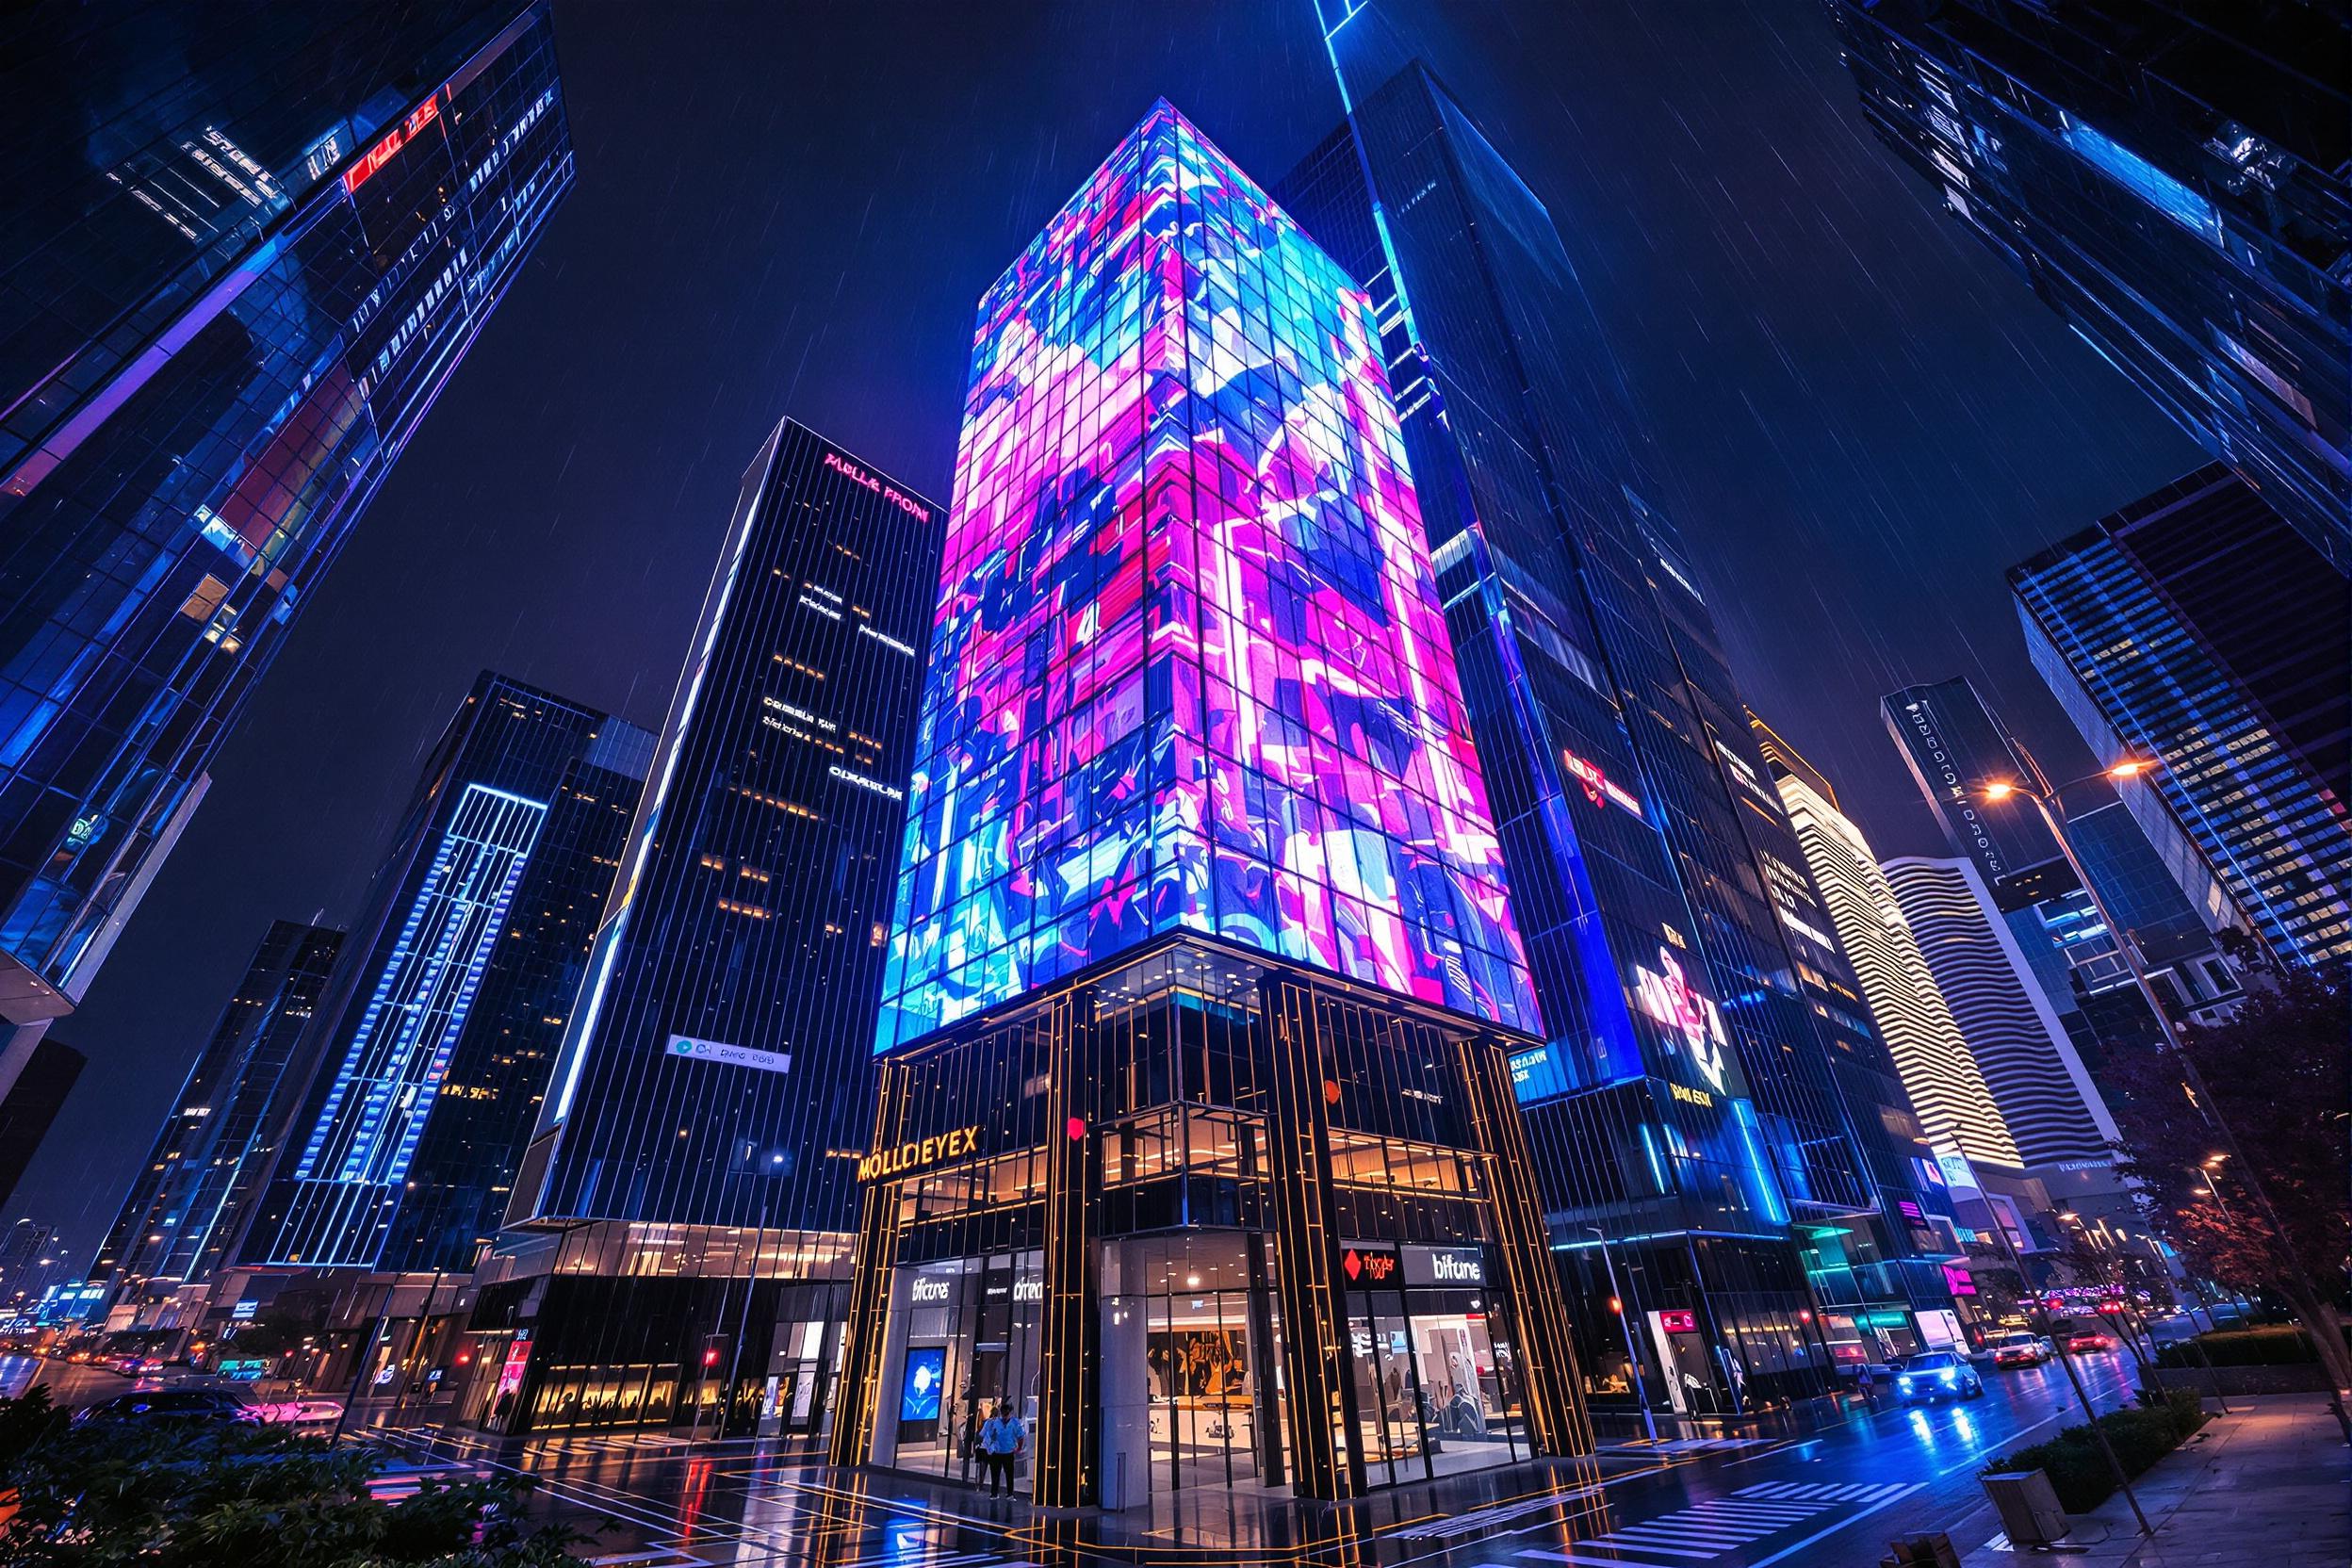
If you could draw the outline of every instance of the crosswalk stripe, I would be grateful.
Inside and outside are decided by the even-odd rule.
[[[1727,1529],[1708,1529],[1690,1527],[1661,1520],[1628,1527],[1615,1533],[1619,1539],[1659,1539],[1701,1544],[1731,1545],[1740,1544],[1772,1532],[1769,1530],[1733,1532]]]
[[[1523,1551],[1513,1555],[1521,1557],[1537,1556],[1548,1560],[1567,1565],[1571,1568],[1639,1568],[1619,1558],[1602,1559],[1579,1556],[1570,1553],[1546,1551],[1537,1552]],[[1481,1563],[1475,1568],[1507,1568],[1506,1564]]]
[[[1710,1560],[1723,1555],[1722,1550],[1695,1551],[1640,1542],[1624,1542],[1620,1549],[1639,1551],[1649,1554],[1706,1560]],[[1617,1536],[1605,1536],[1593,1539],[1592,1544],[1609,1546],[1621,1546]]]

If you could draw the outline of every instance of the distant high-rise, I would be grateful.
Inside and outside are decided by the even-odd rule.
[[[2185,837],[2196,854],[2167,857],[2168,868],[2193,899],[2218,881],[2230,918],[2243,918],[2280,961],[2339,973],[2352,961],[2352,581],[2328,564],[2260,498],[2218,466],[2187,476],[2012,569],[2009,577],[2034,661],[2098,757],[2108,763],[2133,757],[2160,763],[2122,796],[2160,846]]]
[[[12,1050],[0,1069],[14,1068],[12,1077],[0,1072],[0,1203],[5,1203],[23,1176],[88,1060],[79,1052],[45,1035],[31,1041],[24,1050]]]
[[[553,1280],[491,1281],[474,1321],[507,1323],[528,1297],[531,1372],[495,1420],[511,1428],[762,1418],[810,1430],[825,1419],[857,1202],[857,1162],[872,1128],[872,1041],[940,538],[940,510],[908,486],[789,418],[778,425],[746,473],[659,744],[646,798],[623,850],[623,877],[597,933],[588,980],[564,1023],[559,1069],[512,1206],[517,1268],[552,1254]],[[780,1410],[760,1393],[770,1373],[792,1385]],[[584,1396],[626,1384],[623,1397]]]
[[[1881,868],[1858,827],[1839,809],[1832,786],[1782,739],[1757,721],[1765,756],[1838,937],[1857,975],[1863,997],[1900,1069],[1903,1086],[1932,1144],[1954,1144],[1972,1160],[2008,1168],[2022,1161],[1986,1082]]]
[[[280,920],[272,923],[195,1062],[87,1276],[89,1282],[134,1291],[210,1278],[237,1235],[267,1163],[267,1130],[302,1086],[284,1082],[342,942],[340,929]]]
[[[1975,864],[1966,859],[1898,858],[1883,863],[1886,882],[1998,1108],[2019,1160],[2030,1168],[2071,1161],[2108,1162],[2116,1133],[2112,1115]]]
[[[547,1081],[651,755],[652,738],[634,726],[487,672],[476,683],[432,754],[304,1041],[303,1092],[239,1261],[275,1268],[353,1268],[385,1272],[466,1270],[497,1230]]]
[[[2352,22],[2342,6],[2115,0],[2053,6],[1997,0],[1835,0],[1831,9],[1872,129],[2070,326],[2197,440],[2268,499],[2339,569],[2352,569]]]
[[[0,26],[0,98],[11,111],[0,218],[0,1021],[28,1027],[70,1010],[201,793],[204,772],[361,513],[507,288],[573,176],[545,0],[414,0],[382,7],[40,7]]]

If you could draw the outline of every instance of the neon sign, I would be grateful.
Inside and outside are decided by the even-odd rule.
[[[1662,973],[1636,965],[1636,1003],[1641,1011],[1677,1034],[1689,1055],[1711,1086],[1719,1092],[1726,1088],[1723,1049],[1727,1039],[1716,1004],[1690,986],[1677,958],[1663,946],[1658,952]]]
[[[971,1155],[976,1149],[979,1128],[975,1125],[954,1130],[946,1134],[906,1142],[862,1156],[858,1166],[858,1179],[862,1182],[901,1174],[917,1168]]]
[[[1563,749],[1561,756],[1567,771],[1580,782],[1587,796],[1596,808],[1606,801],[1614,804],[1637,817],[1642,816],[1641,805],[1635,797],[1609,779],[1599,766]]]
[[[355,165],[343,175],[343,183],[347,193],[353,193],[423,129],[437,119],[438,110],[437,98],[427,100],[363,155]]]
[[[929,508],[888,484],[867,470],[828,451],[824,455],[824,466],[840,474],[850,482],[879,495],[901,510],[923,522],[931,521]]]

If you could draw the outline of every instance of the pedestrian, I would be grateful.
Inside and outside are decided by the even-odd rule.
[[[1007,1413],[1002,1401],[992,1407],[990,1417],[981,1429],[980,1443],[991,1497],[999,1495],[1001,1485],[1004,1495],[1012,1494],[1015,1462],[1022,1447],[1024,1432],[1021,1423]]]

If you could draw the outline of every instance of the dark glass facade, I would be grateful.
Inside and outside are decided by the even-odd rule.
[[[303,1048],[310,1077],[240,1260],[260,1266],[411,1271],[468,1269],[502,1217],[550,1072],[652,752],[652,738],[635,727],[488,672],[479,679],[433,750]]]
[[[2340,7],[2213,0],[2077,0],[2054,6],[2010,0],[1835,0],[1830,9],[1872,130],[1942,197],[1944,207],[2010,265],[2081,335],[2197,441],[2277,507],[2340,570],[2352,566],[2352,386],[2343,371],[2352,351],[2352,22]]]
[[[2035,665],[2101,760],[2145,758],[2160,764],[2123,797],[2160,845],[2185,838],[2195,854],[2166,858],[2175,878],[2193,893],[2217,880],[2232,919],[2243,919],[2279,961],[2340,973],[2352,957],[2352,810],[2344,775],[2352,725],[2352,582],[2331,567],[2261,498],[2218,466],[2187,476],[2014,568],[2008,575]]]
[[[565,1024],[562,1061],[501,1244],[473,1320],[487,1365],[514,1357],[514,1380],[469,1394],[468,1415],[506,1430],[706,1423],[737,1430],[812,1429],[829,1413],[861,1152],[872,1119],[872,1047],[930,606],[940,553],[940,511],[912,489],[789,418],[781,423],[747,471],[653,764],[653,783],[626,844],[622,879],[597,935],[587,981]]]
[[[1350,119],[1278,187],[1282,197],[1372,292],[1462,677],[1547,1037],[1515,1064],[1554,1245],[1566,1258],[1591,1394],[1709,1414],[1826,1388],[1829,1359],[1813,1327],[1797,1228],[1880,1213],[1871,1175],[1838,1076],[1757,842],[1788,839],[1706,608],[1665,520],[1650,510],[1644,444],[1612,351],[1550,215],[1426,67],[1406,61],[1368,8],[1326,8]],[[1629,1290],[1640,1301],[1633,1368],[1605,1304]],[[1779,860],[1804,883],[1791,843]]]
[[[0,144],[13,172],[0,199],[0,995],[13,1022],[66,1011],[87,984],[107,930],[167,848],[208,762],[348,532],[517,271],[573,173],[545,6],[413,3],[368,8],[180,6],[35,7],[0,23]]]
[[[43,1037],[36,1039],[23,1054],[16,1075],[0,1093],[0,1202],[5,1202],[24,1172],[87,1062],[86,1056],[57,1039]]]
[[[341,929],[273,921],[205,1044],[88,1272],[89,1282],[111,1285],[113,1298],[134,1298],[154,1286],[208,1280],[243,1227],[244,1215],[265,1172],[268,1130],[302,1086],[285,1081],[343,941]]]

